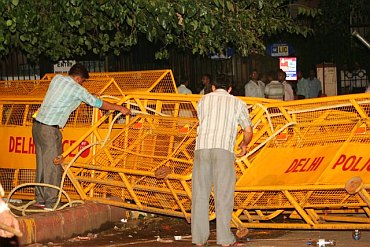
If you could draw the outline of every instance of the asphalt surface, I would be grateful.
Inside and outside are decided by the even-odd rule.
[[[370,232],[361,232],[361,240],[354,240],[352,237],[352,231],[290,231],[282,236],[262,239],[258,239],[249,238],[240,240],[240,242],[245,244],[245,246],[268,247],[288,247],[311,246],[307,243],[312,240],[314,242],[320,239],[331,240],[335,241],[337,247],[370,247]],[[100,246],[113,247],[136,246],[144,247],[155,246],[173,246],[177,247],[184,246],[193,246],[190,238],[183,239],[177,241],[170,238],[158,239],[152,238],[154,239],[138,239],[126,242],[118,242],[115,240],[110,240],[105,243],[101,242],[101,240],[95,240],[87,241],[74,245],[60,245],[57,243],[53,246]],[[209,246],[217,246],[214,239],[210,239]],[[93,244],[95,241],[99,242],[98,245]],[[333,246],[327,244],[325,246]]]

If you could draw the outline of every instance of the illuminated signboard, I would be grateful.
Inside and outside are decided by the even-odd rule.
[[[283,57],[292,56],[294,53],[293,47],[290,45],[286,43],[273,43],[275,44],[268,45],[266,48],[266,52],[273,57]]]
[[[279,58],[280,61],[279,66],[286,74],[286,79],[287,81],[292,80],[297,80],[297,58],[295,57],[283,57]]]

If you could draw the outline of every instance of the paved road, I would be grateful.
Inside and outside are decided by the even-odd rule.
[[[106,231],[97,233],[90,233],[67,240],[61,241],[53,241],[48,243],[34,244],[28,247],[98,247],[102,246],[109,247],[128,247],[132,246],[139,247],[159,246],[178,247],[192,246],[190,234],[190,225],[183,219],[173,218],[164,216],[146,219],[136,220],[130,220],[126,223],[117,223],[115,227]],[[316,240],[320,239],[335,240],[337,247],[370,247],[370,231],[361,231],[361,236],[360,240],[353,240],[352,235],[352,231],[320,231],[298,230],[286,230],[250,229],[250,234],[240,240],[245,246],[266,247],[307,247],[308,240]],[[215,235],[215,224],[214,220],[211,224],[210,246],[216,246]],[[173,236],[182,236],[181,240],[175,241]]]
[[[248,238],[248,236],[241,240],[247,247],[251,246],[256,247],[299,247],[310,246],[306,244],[310,239],[319,240],[317,239],[335,240],[337,247],[370,247],[370,231],[361,232],[361,240],[352,240],[352,231],[308,231],[298,230],[296,231],[287,231],[283,236],[267,238],[262,239],[258,238]],[[64,247],[88,247],[98,246],[113,247],[128,247],[133,246],[141,247],[158,246],[179,247],[192,246],[190,237],[177,241],[170,237],[161,239],[157,239],[156,237],[140,239],[133,237],[131,239],[123,238],[117,238],[117,234],[103,234],[95,239],[86,241],[83,240],[74,242],[70,240],[63,243],[51,243],[45,246]],[[210,247],[217,246],[213,238],[209,241]],[[46,245],[36,245],[35,247],[40,247]]]

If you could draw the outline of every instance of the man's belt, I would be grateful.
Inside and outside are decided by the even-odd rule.
[[[34,123],[36,123],[47,126],[55,128],[59,128],[59,126],[57,125],[49,125],[41,122],[35,119],[34,118]]]

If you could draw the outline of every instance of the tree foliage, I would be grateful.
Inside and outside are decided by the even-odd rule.
[[[6,55],[12,48],[20,49],[31,59],[37,59],[41,54],[53,60],[66,59],[91,53],[103,55],[111,52],[117,55],[123,50],[127,50],[138,42],[138,37],[144,37],[151,42],[160,44],[160,48],[156,54],[157,59],[167,58],[170,46],[190,51],[194,54],[202,54],[219,53],[229,46],[234,47],[240,55],[246,56],[251,53],[262,53],[265,49],[264,38],[269,35],[281,33],[292,33],[306,36],[311,32],[310,28],[300,25],[291,15],[289,1],[281,0],[131,0],[0,0],[0,7],[3,11],[0,15],[0,56]],[[299,14],[310,15],[314,16],[318,12],[301,7]]]

